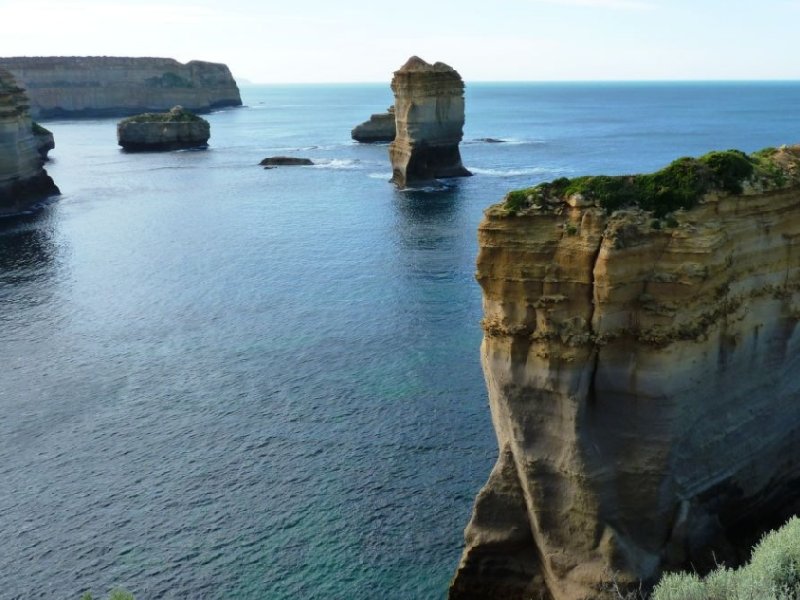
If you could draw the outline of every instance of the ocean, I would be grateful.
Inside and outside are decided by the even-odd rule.
[[[111,587],[124,587],[141,600],[161,598],[224,599],[442,599],[458,562],[472,503],[495,461],[496,447],[479,360],[481,300],[474,274],[476,229],[484,209],[512,189],[563,176],[654,171],[679,156],[735,147],[746,151],[800,141],[800,83],[557,83],[467,84],[463,160],[474,176],[420,189],[398,190],[391,185],[387,145],[360,145],[350,141],[350,128],[393,103],[388,85],[243,86],[244,107],[209,114],[212,132],[209,150],[127,155],[116,146],[115,119],[45,122],[57,139],[48,170],[62,190],[61,198],[35,215],[0,219],[0,599],[77,599],[86,589],[103,598]],[[279,154],[311,158],[315,166],[263,170],[258,161]]]

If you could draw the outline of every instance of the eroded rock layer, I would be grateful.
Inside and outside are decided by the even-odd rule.
[[[11,71],[26,90],[30,99],[32,115],[36,118],[61,117],[125,116],[152,111],[166,111],[177,104],[195,112],[205,112],[215,107],[238,106],[242,104],[238,88],[227,66],[223,64],[192,60],[186,64],[167,58],[93,57],[14,57],[0,59],[0,65]]]
[[[351,130],[351,137],[356,141],[364,143],[390,142],[394,140],[396,135],[395,114],[394,106],[390,106],[386,113],[377,113],[370,116],[370,119],[358,125]]]
[[[15,213],[23,210],[48,196],[60,193],[58,189],[42,167],[43,156],[40,152],[41,140],[34,135],[32,122],[28,110],[28,102],[23,90],[17,85],[11,73],[0,67],[0,214]]]
[[[479,229],[478,280],[483,291],[484,333],[481,355],[500,452],[498,463],[478,497],[466,534],[466,547],[450,591],[450,600],[536,598],[563,600],[616,597],[610,589],[652,582],[665,570],[680,568],[708,569],[716,561],[739,562],[760,534],[800,508],[800,328],[800,146],[772,152],[769,181],[752,175],[737,193],[711,191],[693,208],[660,218],[638,207],[607,211],[587,197],[534,197],[522,210],[503,204],[488,209]]]
[[[395,97],[396,136],[389,149],[393,172],[392,181],[402,187],[410,183],[427,181],[438,178],[467,176],[471,174],[462,164],[459,148],[459,144],[463,136],[464,116],[464,84],[459,74],[446,64],[439,62],[432,65],[415,56],[409,59],[394,75],[391,86]]]

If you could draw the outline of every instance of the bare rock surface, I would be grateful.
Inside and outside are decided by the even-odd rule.
[[[459,144],[463,137],[464,115],[464,84],[458,72],[440,61],[432,65],[413,55],[399,70],[395,71],[391,86],[395,96],[396,136],[389,149],[393,172],[392,181],[399,186],[443,178],[467,176],[472,174],[462,165]]]
[[[48,197],[59,193],[58,189],[42,167],[44,161],[40,152],[41,141],[34,135],[32,122],[28,110],[28,101],[23,89],[18,86],[12,74],[4,69],[0,68],[0,214],[16,213],[26,210],[32,205]]]
[[[26,90],[31,102],[31,113],[34,118],[72,117],[124,116],[148,112],[165,111],[176,105],[181,105],[192,112],[205,112],[217,107],[238,106],[242,104],[239,90],[227,65],[202,61],[191,61],[185,64],[168,58],[135,57],[0,57],[0,66],[9,70]]]
[[[262,161],[258,164],[267,168],[273,168],[279,166],[309,166],[314,164],[313,161],[307,158],[279,156],[269,157],[262,159]]]
[[[395,139],[396,134],[395,115],[395,107],[391,105],[385,113],[379,113],[371,115],[370,119],[356,126],[351,132],[351,137],[356,141],[363,143],[368,143],[391,142]]]
[[[207,121],[176,105],[168,113],[146,113],[127,118],[119,122],[117,126],[118,144],[128,151],[163,151],[180,149],[205,148],[210,136],[210,125]]]
[[[449,593],[450,600],[540,598],[571,600],[618,597],[609,591],[614,581],[623,588],[653,581],[669,568],[708,570],[717,561],[740,563],[761,534],[800,510],[800,327],[800,147],[784,147],[772,153],[770,181],[752,179],[742,183],[741,193],[707,192],[696,206],[662,220],[636,206],[607,211],[584,198],[535,199],[525,210],[511,211],[506,203],[488,209],[480,226],[477,277],[483,292],[484,330],[481,356],[499,448],[498,462],[478,498],[466,534],[466,547]]]

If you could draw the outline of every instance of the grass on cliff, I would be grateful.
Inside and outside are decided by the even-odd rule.
[[[49,130],[45,128],[38,123],[32,120],[32,133],[37,136],[48,135],[52,133]]]
[[[533,205],[539,205],[552,198],[565,199],[575,194],[579,194],[610,212],[621,208],[634,206],[651,211],[660,218],[677,209],[690,209],[707,193],[715,190],[739,195],[744,181],[757,176],[779,186],[785,183],[783,171],[771,160],[777,149],[768,148],[749,155],[738,150],[714,151],[698,158],[679,158],[663,169],[654,173],[624,176],[587,176],[570,179],[562,178],[525,189],[513,191],[506,195],[503,206],[510,213],[515,214]]]
[[[179,110],[172,109],[171,111],[163,113],[144,113],[132,116],[122,120],[121,123],[169,123],[194,122],[203,121],[204,119],[186,110]]]

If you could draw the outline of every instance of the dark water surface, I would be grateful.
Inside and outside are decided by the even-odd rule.
[[[125,154],[117,150],[114,120],[50,121],[57,143],[49,169],[64,195],[37,216],[0,220],[0,598],[77,598],[82,591],[124,586],[142,600],[153,598],[351,599],[368,598],[442,598],[457,562],[473,498],[487,477],[496,452],[479,361],[480,291],[473,279],[477,225],[483,209],[510,189],[565,175],[657,169],[677,156],[733,147],[749,150],[800,141],[800,84],[477,84],[468,86],[464,161],[477,175],[439,190],[396,191],[392,188],[386,147],[351,144],[349,128],[392,103],[387,85],[247,87],[242,90],[247,107],[213,114],[211,148],[204,152]],[[318,166],[262,170],[257,161],[275,153],[313,158]],[[507,140],[498,144],[477,141],[487,137]]]

